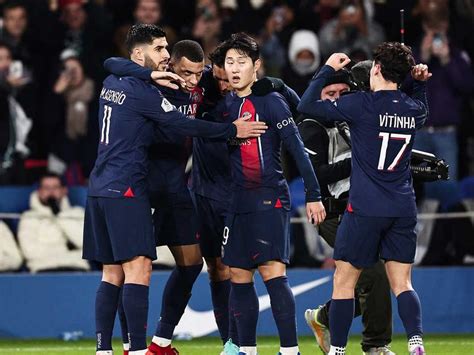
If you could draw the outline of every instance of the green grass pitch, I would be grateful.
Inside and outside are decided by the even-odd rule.
[[[26,354],[45,355],[49,354],[94,355],[94,340],[82,340],[75,342],[64,342],[60,340],[18,340],[0,339],[0,355]],[[429,335],[425,336],[425,346],[428,355],[474,355],[474,334],[472,335]],[[211,337],[206,337],[189,341],[174,341],[173,343],[178,349],[181,355],[219,355],[222,348],[219,339]],[[258,345],[259,355],[277,355],[279,347],[277,337],[258,337]],[[301,354],[306,355],[314,354],[319,355],[321,353],[315,344],[314,337],[299,337]],[[407,355],[406,341],[404,337],[396,336],[392,343],[392,350],[399,355]],[[347,353],[349,355],[356,354],[360,355],[361,351],[359,343],[359,337],[351,337]],[[121,355],[121,345],[119,341],[114,341],[115,355]]]

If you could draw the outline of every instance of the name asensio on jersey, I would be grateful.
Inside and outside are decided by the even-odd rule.
[[[123,93],[123,91],[117,91],[103,87],[101,91],[100,98],[107,101],[112,102],[116,104],[121,105],[123,104],[126,98],[126,94]]]
[[[385,115],[379,114],[380,127],[397,128],[408,129],[412,129],[416,128],[415,119],[414,117],[400,116],[398,116],[395,112],[392,116],[387,113],[383,114]]]

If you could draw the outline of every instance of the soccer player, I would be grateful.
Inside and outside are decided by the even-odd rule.
[[[338,226],[347,204],[350,186],[349,179],[351,171],[351,147],[349,130],[346,123],[320,122],[312,117],[304,115],[298,118],[298,127],[321,187],[321,192],[328,217],[319,227],[318,231],[321,236],[330,246],[334,247]],[[379,260],[374,267],[364,269],[355,288],[355,310],[354,317],[362,316],[363,329],[362,334],[362,352],[367,355],[394,355],[387,346],[391,343],[392,329],[392,314],[390,289],[383,262]],[[329,312],[331,301],[314,310],[308,309],[305,313],[306,322],[312,330],[322,351],[327,355],[330,347],[329,324]],[[328,100],[335,101],[343,94],[350,94],[350,90],[356,85],[351,76],[352,72],[342,69],[328,76],[321,92],[320,100]]]
[[[150,166],[148,180],[151,205],[154,209],[153,215],[155,235],[158,245],[167,245],[175,259],[176,265],[169,278],[164,290],[160,318],[152,343],[149,348],[150,352],[164,354],[172,352],[171,343],[174,330],[182,316],[191,295],[192,287],[203,266],[197,233],[197,220],[190,193],[187,186],[186,165],[192,150],[192,140],[188,137],[174,134],[165,136],[157,129],[157,143],[153,144],[149,152]],[[181,112],[190,118],[194,118],[197,107],[203,99],[203,90],[198,85],[204,70],[204,52],[196,41],[184,40],[175,44],[172,51],[169,66],[172,71],[184,79],[184,85],[178,90],[160,87],[162,94]],[[117,75],[132,75],[148,80],[152,74],[152,69],[139,67],[133,62],[119,58],[110,58],[104,64],[106,69]],[[126,322],[122,322],[122,329],[126,327]]]
[[[128,323],[130,342],[130,354],[146,354],[146,327],[148,308],[148,294],[152,260],[156,258],[155,241],[153,237],[151,211],[147,196],[146,178],[148,169],[147,147],[152,143],[153,125],[158,125],[164,133],[175,132],[184,135],[199,135],[225,139],[237,136],[257,136],[264,131],[264,126],[251,125],[243,120],[238,120],[232,124],[216,124],[188,119],[164,98],[156,87],[147,82],[129,77],[120,78],[112,75],[104,79],[104,85],[100,95],[100,141],[96,163],[91,173],[85,219],[83,258],[103,263],[103,273],[96,297],[96,318],[97,354],[102,355],[112,354],[111,338],[120,289],[122,288],[124,309]],[[169,57],[165,35],[161,29],[152,25],[134,25],[128,33],[127,42],[131,59],[140,65],[160,69],[165,69]],[[162,84],[176,86],[171,81],[180,79],[176,74],[162,73]]]
[[[256,328],[259,310],[258,299],[253,281],[254,274],[257,268],[264,281],[271,300],[271,306],[280,337],[280,353],[295,355],[299,353],[296,329],[295,301],[286,276],[286,265],[289,261],[289,219],[290,201],[287,183],[283,176],[280,161],[280,152],[282,141],[294,157],[305,182],[308,220],[319,224],[325,217],[325,211],[320,199],[319,186],[286,102],[280,94],[274,93],[259,97],[252,94],[252,86],[256,79],[256,74],[261,64],[258,45],[254,39],[243,33],[237,33],[225,42],[225,70],[230,84],[234,92],[227,95],[224,115],[227,119],[242,116],[252,121],[266,122],[270,129],[260,139],[232,140],[229,144],[229,150],[233,180],[231,200],[223,236],[223,263],[229,266],[231,279],[230,307],[236,320],[241,354],[255,355],[257,351],[256,344]]]
[[[399,43],[383,43],[374,50],[374,59],[370,75],[370,85],[372,92],[360,92],[343,96],[333,103],[328,100],[320,100],[321,92],[328,77],[349,63],[350,59],[343,53],[333,54],[311,82],[298,107],[299,111],[326,121],[345,121],[350,125],[352,146],[352,161],[351,186],[348,205],[336,237],[334,256],[336,267],[333,292],[329,314],[330,320],[331,347],[329,354],[345,354],[348,334],[354,313],[354,288],[362,270],[375,264],[379,259],[383,259],[392,291],[397,298],[399,315],[407,332],[409,354],[425,354],[422,339],[421,307],[419,299],[411,284],[411,269],[416,249],[416,207],[409,166],[411,151],[416,131],[425,123],[428,112],[424,82],[431,76],[426,65],[416,65],[410,49]],[[400,84],[410,72],[416,81],[416,90],[412,99],[398,90]]]

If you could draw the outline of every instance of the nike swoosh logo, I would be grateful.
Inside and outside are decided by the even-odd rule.
[[[185,334],[194,337],[201,337],[214,332],[218,329],[216,324],[213,310],[205,311],[194,311],[191,307],[187,306],[181,319],[175,330],[175,334]],[[332,279],[332,276],[327,276],[322,278],[291,287],[291,289],[295,297],[312,289],[320,286],[328,282]],[[258,297],[260,308],[260,313],[271,308],[270,300],[270,296],[267,294]]]

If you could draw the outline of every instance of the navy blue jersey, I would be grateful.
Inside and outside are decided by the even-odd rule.
[[[424,124],[428,113],[424,83],[418,81],[416,95],[412,98],[398,90],[385,90],[374,92],[359,92],[343,96],[333,103],[328,100],[318,100],[327,78],[335,71],[326,64],[313,80],[303,96],[298,109],[303,113],[324,121],[346,121],[350,126],[352,146],[352,166],[349,205],[355,213],[365,216],[394,217],[408,217],[417,215],[415,198],[409,164],[416,131]]]
[[[151,83],[131,77],[120,78],[112,74],[105,79],[100,96],[99,118],[100,142],[98,149],[98,156],[93,170],[90,175],[89,196],[116,197],[144,196],[147,192],[146,177],[148,170],[148,147],[152,143],[154,126],[166,135],[172,132],[182,135],[201,135],[216,138],[228,138],[236,135],[236,127],[231,124],[220,124],[188,119],[163,97],[160,91]]]
[[[252,94],[241,98],[231,92],[226,98],[226,112],[222,113],[231,121],[239,117],[246,117],[251,121],[265,121],[269,129],[261,137],[249,139],[229,139],[229,149],[232,171],[234,196],[232,210],[236,212],[247,212],[272,208],[276,205],[289,208],[289,198],[287,184],[282,171],[280,155],[282,141],[295,159],[305,182],[307,203],[320,200],[319,186],[307,154],[304,149],[301,139],[286,102],[280,94],[272,93],[265,96],[256,96]]]
[[[161,133],[158,128],[155,137],[157,142],[150,147],[150,168],[148,180],[150,189],[152,191],[170,192],[171,193],[187,191],[187,179],[185,171],[187,162],[192,153],[192,137],[188,137],[177,134],[165,137]],[[191,93],[187,93],[180,90],[175,90],[167,88],[159,88],[162,93],[178,110],[189,118],[194,119],[198,105],[202,102],[203,91],[200,87],[196,87]]]
[[[192,177],[190,183],[190,189],[197,194],[220,201],[228,201],[230,197],[230,189],[232,182],[232,178],[230,170],[230,164],[226,142],[199,137],[195,137],[193,141],[193,160]],[[205,93],[203,103],[199,108],[196,117],[197,119],[208,120],[220,120],[225,107],[225,100],[218,91],[215,79],[214,80],[211,68],[206,68],[199,84],[203,88]]]

